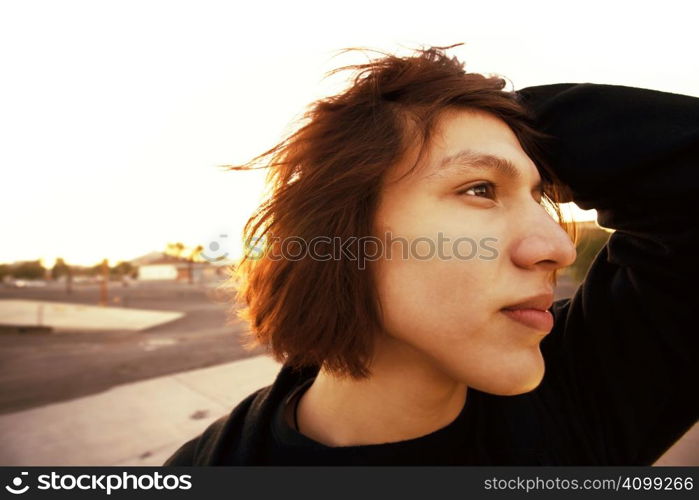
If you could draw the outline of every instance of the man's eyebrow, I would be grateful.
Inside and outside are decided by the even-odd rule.
[[[518,168],[508,159],[497,155],[481,153],[471,150],[462,150],[460,152],[447,156],[442,159],[432,173],[426,176],[426,178],[441,178],[464,169],[487,170],[494,170],[506,177],[516,180],[520,180],[522,176]],[[543,191],[542,181],[540,181],[533,187],[538,191]]]

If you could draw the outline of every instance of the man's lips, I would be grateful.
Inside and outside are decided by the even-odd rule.
[[[550,309],[553,303],[553,295],[552,291],[548,290],[541,293],[527,297],[511,305],[505,307],[504,309],[534,309],[544,311]]]
[[[552,313],[549,310],[553,303],[553,293],[549,291],[543,292],[524,299],[513,305],[502,309],[503,314],[513,320],[539,331],[549,332],[553,327],[554,322]]]
[[[553,328],[554,320],[552,313],[548,310],[528,309],[502,309],[503,314],[513,320],[539,331],[549,332]]]

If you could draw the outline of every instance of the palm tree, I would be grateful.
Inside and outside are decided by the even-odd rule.
[[[185,245],[181,242],[177,242],[175,243],[167,243],[165,253],[179,259],[185,251]]]

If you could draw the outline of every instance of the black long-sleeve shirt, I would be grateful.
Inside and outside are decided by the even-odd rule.
[[[546,368],[542,382],[535,390],[516,396],[495,396],[470,388],[465,407],[453,423],[426,436],[396,443],[345,447],[327,447],[294,431],[283,418],[283,404],[309,386],[318,369],[295,372],[283,366],[273,384],[256,391],[198,436],[181,446],[164,465],[261,465],[268,464],[427,465],[450,464],[485,465],[648,465],[654,462],[699,419],[699,347],[699,293],[696,288],[699,271],[699,98],[623,86],[569,83],[530,87],[517,92],[525,105],[532,108],[538,128],[556,137],[546,148],[548,163],[572,190],[573,200],[584,209],[597,209],[599,225],[615,229],[572,298],[556,301],[551,309],[556,323],[540,345]]]

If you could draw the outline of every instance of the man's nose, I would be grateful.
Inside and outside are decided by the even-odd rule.
[[[519,239],[517,239],[512,252],[512,259],[516,266],[528,269],[540,269],[548,271],[553,271],[573,264],[577,256],[575,246],[567,232],[540,206],[540,212],[530,217],[526,220],[521,220]]]

